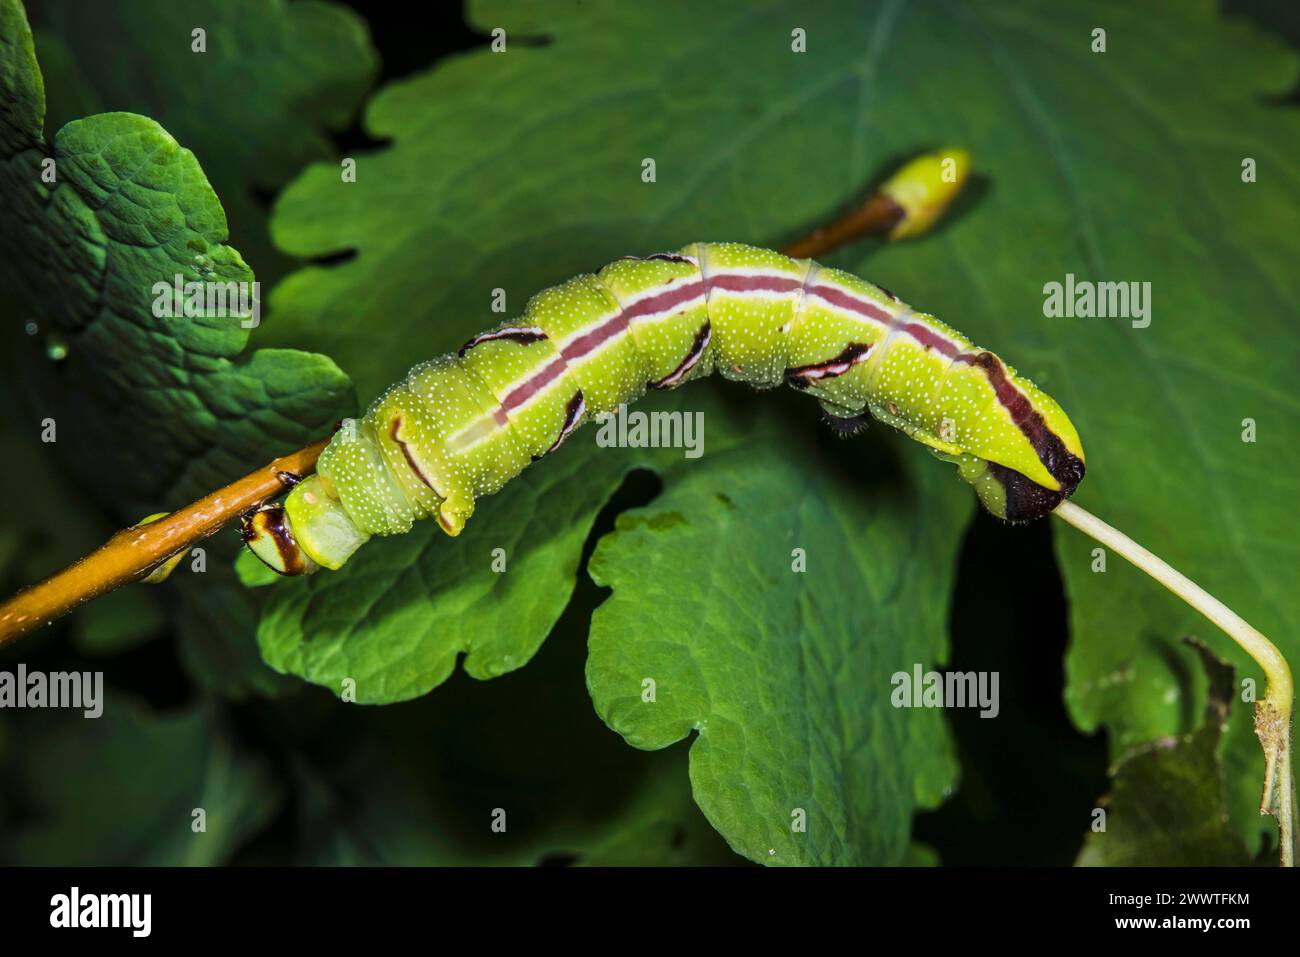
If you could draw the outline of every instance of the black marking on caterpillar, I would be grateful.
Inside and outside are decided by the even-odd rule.
[[[575,430],[585,411],[585,402],[582,390],[578,389],[566,405],[564,422],[559,435],[551,446],[547,449],[545,454],[549,454],[557,450],[570,434]]]
[[[458,351],[458,356],[464,358],[469,349],[484,342],[503,340],[511,341],[521,344],[527,344],[538,341],[546,340],[548,337],[544,331],[535,327],[508,327],[479,334],[462,345]]]
[[[698,265],[694,258],[677,253],[656,253],[644,257],[640,256],[630,255],[620,257],[621,260],[642,262],[649,261],[665,261],[679,264],[694,265]],[[672,278],[666,280],[671,282]]]
[[[989,472],[1002,486],[1006,495],[1005,520],[1014,523],[1022,523],[1045,515],[1067,498],[1066,491],[1054,491],[1039,485],[1017,471],[990,461],[987,466]]]
[[[670,389],[679,383],[699,361],[704,354],[711,340],[711,323],[706,320],[694,339],[691,349],[678,367],[668,375],[658,380],[648,383],[649,388],[659,390]]]
[[[804,390],[824,379],[836,378],[846,373],[855,365],[865,359],[871,348],[871,344],[851,342],[836,356],[824,362],[787,369],[785,373],[785,381],[795,389]]]

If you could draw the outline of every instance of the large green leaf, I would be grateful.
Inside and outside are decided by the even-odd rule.
[[[1285,484],[1300,452],[1287,376],[1299,357],[1287,310],[1296,297],[1294,232],[1297,117],[1266,102],[1295,78],[1295,56],[1242,22],[1220,20],[1211,3],[979,6],[881,2],[862,12],[841,4],[472,5],[473,23],[551,41],[455,58],[382,92],[367,109],[366,128],[393,145],[360,158],[356,183],[342,182],[336,166],[313,167],[282,195],[272,229],[287,251],[309,257],[356,251],[351,260],[294,273],[276,288],[277,342],[324,347],[355,375],[364,395],[374,394],[417,358],[444,350],[491,321],[491,290],[504,287],[515,310],[529,292],[615,257],[716,237],[770,244],[828,216],[890,159],[940,141],[970,147],[985,187],[963,213],[927,241],[887,248],[866,270],[861,247],[834,255],[835,264],[866,273],[996,349],[1063,402],[1083,434],[1091,471],[1077,499],[1199,579],[1298,657],[1294,564]],[[1112,557],[1104,574],[1092,572],[1091,544],[1061,528],[1058,549],[1073,610],[1070,704],[1081,728],[1108,727],[1117,749],[1193,727],[1205,685],[1196,660],[1165,637],[1199,628],[1191,613]],[[1070,273],[1084,280],[1151,281],[1155,314],[1147,329],[1120,320],[1046,318],[1043,286]],[[410,585],[344,572],[315,621],[406,618],[394,653],[404,661],[430,618]],[[1229,806],[1243,831],[1258,827],[1251,805],[1262,765],[1239,704],[1225,761],[1237,771]],[[493,617],[534,625],[530,590],[519,590],[528,603],[495,602]],[[503,511],[518,529],[521,503],[508,492],[484,504],[474,522]],[[547,572],[548,594],[563,593],[574,551]],[[1219,635],[1207,637],[1245,676],[1259,673]],[[283,645],[284,604],[263,627],[264,644]],[[399,565],[408,579],[437,580],[438,564],[428,561]],[[719,583],[744,573],[738,556],[711,571]],[[603,481],[583,470],[587,486],[564,485],[575,503]],[[945,567],[952,554],[938,549],[905,560]],[[1259,183],[1240,181],[1243,156],[1259,161]],[[525,640],[478,637],[507,645],[498,661],[527,647]],[[1257,420],[1259,441],[1241,443],[1242,418]],[[807,31],[808,53],[791,52],[791,29]],[[693,531],[686,525],[655,538],[657,549]],[[1091,52],[1094,28],[1107,29],[1107,52]],[[657,182],[641,182],[643,158],[656,159]],[[541,466],[527,483],[568,467],[561,460]],[[774,481],[764,502],[775,509],[786,491]]]
[[[757,860],[782,864],[899,864],[907,851],[912,808],[936,805],[954,781],[955,763],[942,719],[936,711],[903,711],[892,701],[893,677],[943,657],[953,559],[970,503],[921,451],[905,456],[904,478],[917,486],[901,496],[884,469],[861,462],[856,477],[846,475],[840,462],[790,438],[769,418],[726,429],[698,465],[685,460],[664,472],[668,490],[650,506],[619,517],[616,532],[603,538],[589,565],[596,581],[615,590],[592,620],[587,681],[597,710],[610,726],[639,748],[662,748],[698,730],[690,755],[693,792],[703,811],[737,851]]]
[[[220,724],[212,710],[201,706],[166,714],[153,714],[128,698],[111,693],[102,701],[103,715],[93,719],[76,712],[27,712],[19,715],[22,731],[7,779],[26,782],[18,801],[28,817],[16,827],[7,857],[11,863],[52,865],[199,865],[223,863],[270,819],[281,797],[265,761],[243,753]]]
[[[136,0],[130,3],[86,3],[75,0],[39,0],[30,12],[43,65],[53,126],[90,114],[113,111],[135,112],[155,119],[197,154],[228,215],[233,240],[265,280],[281,273],[290,264],[270,241],[261,193],[273,193],[308,163],[333,155],[325,132],[346,126],[377,71],[377,59],[359,15],[337,3],[272,0]],[[206,31],[204,52],[193,50],[195,29]]]

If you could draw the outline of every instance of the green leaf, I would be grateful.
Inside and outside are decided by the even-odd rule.
[[[124,111],[152,117],[197,154],[230,219],[232,239],[265,280],[280,274],[291,264],[270,242],[264,205],[257,194],[274,192],[310,162],[334,155],[325,131],[346,127],[378,70],[378,58],[369,41],[366,25],[355,12],[337,3],[252,0],[191,0],[183,5],[166,0],[87,4],[71,0],[40,0],[31,11],[54,127],[92,113]],[[205,52],[195,52],[193,30],[205,30]]]
[[[236,849],[269,821],[281,798],[265,762],[242,754],[207,707],[156,715],[129,699],[109,693],[100,718],[86,719],[79,713],[26,712],[15,716],[23,729],[16,746],[17,773],[8,777],[26,783],[20,806],[28,810],[30,819],[16,827],[9,857],[14,863],[50,865],[204,865],[224,863]],[[204,830],[195,831],[195,809],[205,811]]]
[[[4,54],[0,58],[0,88],[3,92],[5,107],[0,125],[0,137],[6,156],[39,147],[43,140],[44,105],[44,91],[42,77],[36,62],[32,39],[22,4],[16,0],[0,3],[0,44]]]
[[[1190,734],[1150,742],[1126,754],[1111,771],[1112,791],[1100,804],[1106,815],[1104,830],[1090,830],[1077,862],[1084,866],[1241,866],[1250,862],[1241,836],[1230,826],[1225,802],[1224,775],[1217,753],[1235,692],[1233,668],[1198,642],[1189,642],[1201,657],[1210,676],[1204,725]]]
[[[263,462],[272,448],[288,448],[324,433],[353,400],[349,381],[327,357],[299,352],[263,349],[239,359],[251,332],[237,315],[171,318],[154,315],[155,284],[175,281],[253,282],[253,273],[226,240],[225,212],[194,157],[153,120],[128,113],[103,114],[68,123],[56,136],[51,156],[56,183],[44,183],[43,95],[19,3],[4,0],[5,36],[14,38],[5,60],[4,95],[18,106],[4,114],[0,163],[0,208],[7,214],[3,240],[11,262],[20,263],[43,326],[60,331],[69,350],[55,381],[47,360],[34,358],[32,375],[44,391],[77,467],[134,519],[141,512],[188,502]]]
[[[666,492],[649,506],[620,516],[616,531],[602,539],[589,565],[595,581],[613,588],[613,597],[593,616],[587,674],[593,701],[604,720],[637,748],[662,748],[698,731],[691,750],[691,778],[696,801],[733,848],[754,860],[777,864],[899,864],[907,852],[913,807],[936,805],[953,783],[956,763],[942,718],[935,711],[899,709],[891,700],[894,677],[942,658],[953,566],[914,557],[953,554],[970,507],[950,475],[940,475],[925,453],[905,455],[904,494],[866,461],[852,477],[832,457],[791,439],[769,418],[727,430],[698,463],[683,459],[664,472]]]

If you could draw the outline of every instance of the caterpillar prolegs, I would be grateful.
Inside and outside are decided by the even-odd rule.
[[[267,507],[245,517],[244,540],[263,561],[285,575],[339,568],[370,536],[406,532],[415,520],[434,515],[447,533],[457,536],[473,512],[476,499],[496,491],[528,465],[559,447],[579,425],[653,389],[670,389],[713,372],[764,389],[785,383],[817,398],[833,423],[852,430],[869,415],[910,435],[953,463],[991,513],[1015,523],[1044,515],[1072,493],[1084,475],[1084,455],[1076,430],[1058,404],[1003,362],[933,316],[915,311],[888,292],[846,272],[746,245],[724,243],[689,245],[678,253],[625,258],[534,295],[521,318],[470,339],[456,353],[421,363],[373,404],[363,418],[345,423],[319,458],[317,473],[294,487],[282,505]]]

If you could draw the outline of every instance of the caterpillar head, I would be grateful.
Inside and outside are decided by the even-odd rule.
[[[297,575],[310,574],[320,567],[300,548],[283,504],[266,505],[244,515],[241,524],[241,537],[247,547],[266,565],[282,575]]]
[[[355,526],[323,477],[314,475],[297,485],[282,504],[266,505],[244,516],[241,529],[243,541],[258,558],[278,573],[289,576],[310,574],[322,567],[337,569],[370,537]]]
[[[1083,459],[1074,459],[1067,474],[1063,470],[1059,489],[1047,488],[1012,468],[967,454],[957,456],[939,455],[957,465],[960,477],[972,485],[982,504],[995,516],[1011,523],[1021,523],[1045,516],[1073,493],[1084,474]]]
[[[991,352],[971,348],[957,353],[944,375],[940,406],[949,411],[934,436],[913,436],[950,455],[948,459],[958,465],[960,476],[974,487],[982,503],[995,515],[1013,523],[1042,517],[1074,493],[1085,472],[1084,451],[1075,426],[1057,402]]]

